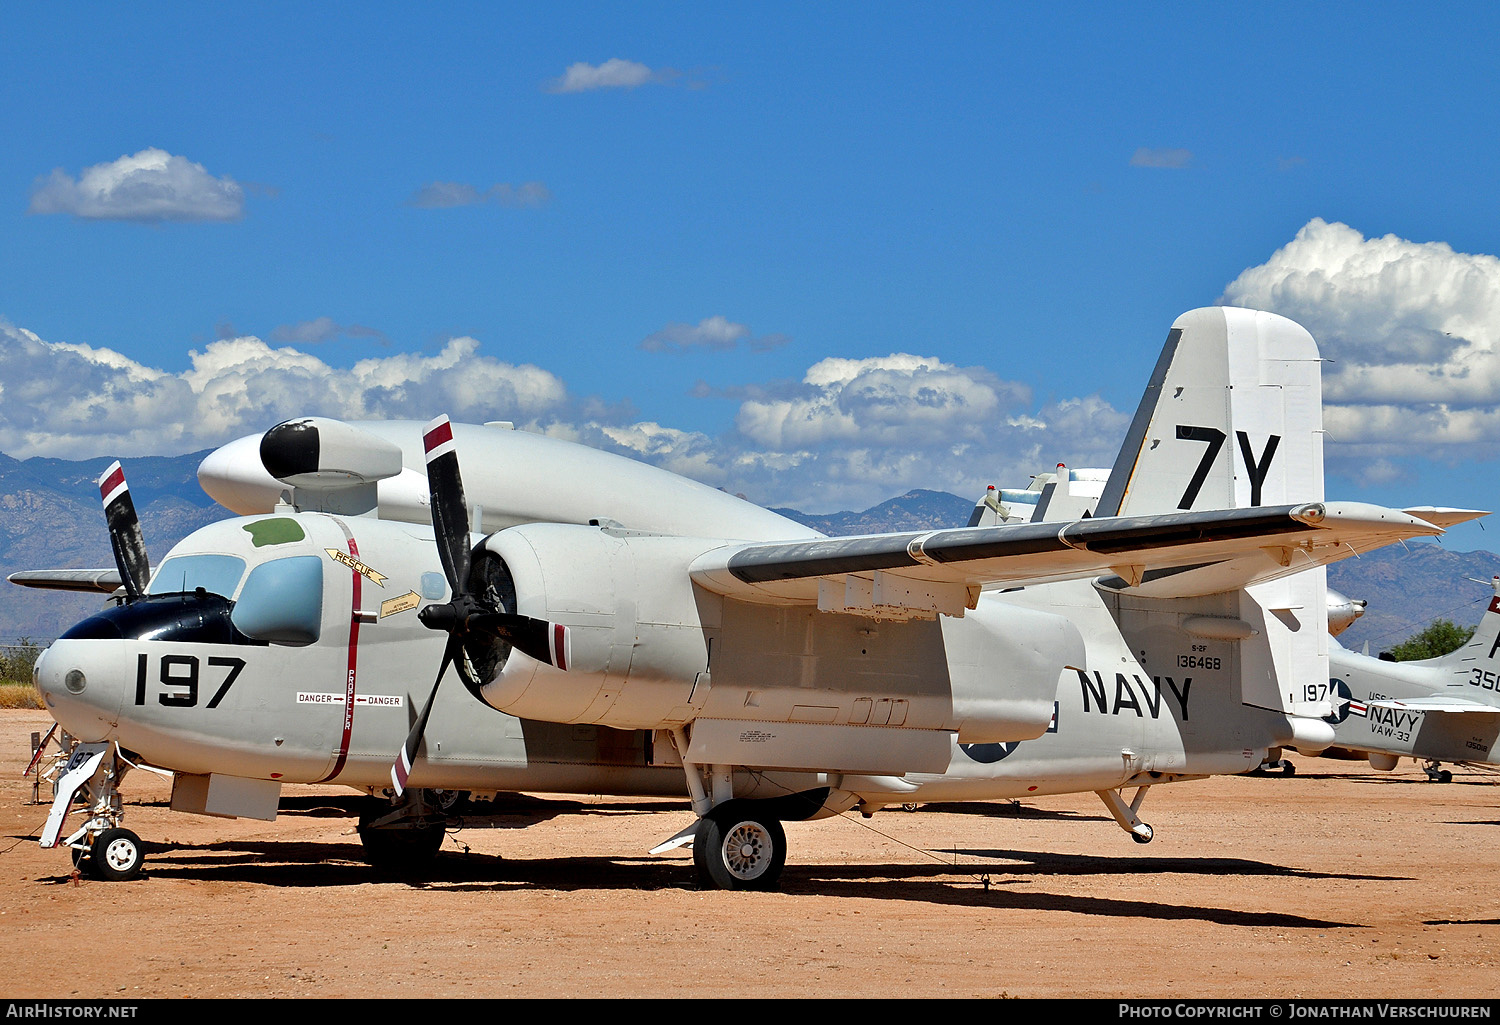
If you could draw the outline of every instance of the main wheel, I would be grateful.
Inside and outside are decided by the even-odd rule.
[[[134,878],[141,870],[144,856],[139,837],[128,829],[114,827],[103,831],[96,838],[91,848],[88,861],[94,874],[105,881],[122,881]]]
[[[720,889],[745,890],[768,890],[774,888],[784,867],[786,852],[786,835],[779,820],[746,810],[746,802],[730,801],[712,810],[700,821],[693,845],[695,866],[701,884]]]

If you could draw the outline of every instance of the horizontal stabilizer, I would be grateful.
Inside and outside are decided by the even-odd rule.
[[[1368,702],[1368,706],[1420,712],[1500,715],[1500,707],[1454,698],[1433,696],[1413,698],[1376,700]]]

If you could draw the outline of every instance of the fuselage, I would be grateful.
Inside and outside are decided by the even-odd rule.
[[[416,620],[419,606],[448,597],[429,528],[360,518],[286,512],[214,523],[185,541],[160,565],[146,599],[109,609],[77,626],[44,653],[37,674],[53,715],[83,741],[112,740],[152,764],[183,772],[377,789],[388,785],[390,764],[430,687],[445,640]],[[1031,740],[984,743],[949,742],[946,771],[914,773],[882,790],[880,781],[861,780],[861,793],[882,800],[992,799],[1113,787],[1131,779],[1152,781],[1252,768],[1285,721],[1241,706],[1230,644],[1222,643],[1190,669],[1142,664],[1103,598],[1085,581],[984,596],[966,619],[924,624],[941,658],[989,621],[1007,622],[1057,614],[1080,626],[1085,656],[1055,679],[1055,711],[1045,732]],[[411,785],[452,789],[665,794],[685,792],[680,758],[665,729],[618,729],[590,721],[554,722],[514,716],[483,705],[452,683],[439,691]],[[988,662],[987,684],[1004,693],[1014,655],[1002,645],[966,659]],[[783,771],[765,787],[841,786],[840,773]],[[784,662],[812,663],[821,658],[815,635],[785,637]],[[876,625],[856,617],[813,613],[871,644]],[[885,635],[897,644],[903,627],[885,624]],[[297,591],[317,587],[316,601]]]

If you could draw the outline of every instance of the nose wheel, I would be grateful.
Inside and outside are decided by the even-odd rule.
[[[134,878],[140,873],[144,858],[140,838],[129,829],[116,827],[102,831],[93,841],[87,861],[93,874],[105,881],[122,881]]]

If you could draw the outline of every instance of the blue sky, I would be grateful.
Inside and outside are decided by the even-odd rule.
[[[1492,428],[1500,425],[1500,250],[1493,5],[1333,5],[676,4],[194,5],[10,5],[0,43],[0,386],[0,450],[16,456],[108,457],[193,451],[301,414],[501,419],[640,456],[772,505],[856,509],[918,486],[966,493],[1055,465],[1110,461],[1170,322],[1184,310],[1223,301],[1281,311],[1308,326],[1335,362],[1327,370],[1329,497],[1500,508]],[[1472,526],[1455,532],[1456,547],[1496,547]]]

